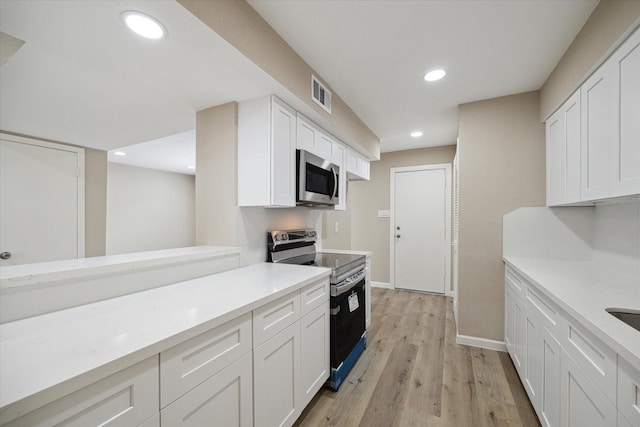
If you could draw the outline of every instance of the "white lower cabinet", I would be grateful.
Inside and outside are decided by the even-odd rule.
[[[560,381],[561,359],[561,347],[557,340],[543,327],[540,334],[541,344],[541,374],[540,395],[538,403],[538,412],[540,421],[544,427],[555,427],[560,426]]]
[[[617,423],[617,415],[616,408],[602,391],[593,383],[589,377],[565,350],[563,350],[561,368],[561,425],[565,427],[615,427]]]
[[[330,321],[328,304],[324,304],[303,317],[302,317],[300,326],[301,330],[301,361],[304,361],[301,366],[300,378],[301,382],[300,390],[301,394],[300,403],[300,407],[305,407],[324,384],[329,375],[330,359],[330,352],[329,327]]]
[[[257,427],[291,426],[328,378],[330,366],[329,307],[329,278],[324,278],[201,333],[155,355],[3,424],[3,427],[87,426],[168,427],[191,426]]]
[[[253,353],[254,383],[254,423],[256,427],[291,426],[305,407],[321,387],[329,376],[330,363],[329,356],[329,280],[325,279],[309,285],[299,291],[285,296],[254,311],[254,349]],[[258,331],[270,330],[267,340],[261,341],[262,332],[256,337],[256,325],[275,325],[271,327],[258,326]],[[280,319],[287,319],[286,323]]]
[[[197,427],[211,425],[218,425],[228,427],[249,427],[253,425],[252,367],[252,355],[251,351],[201,384],[197,386],[161,411],[162,426],[190,426]]]
[[[508,266],[505,273],[505,344],[541,424],[545,427],[619,427],[640,426],[640,373],[580,323],[559,308],[557,304],[538,287],[527,281]]]
[[[300,374],[300,323],[296,322],[254,349],[254,422],[256,427],[291,426],[301,412],[297,394]]]
[[[618,360],[617,403],[619,426],[633,425],[634,426],[640,426],[640,372],[634,368],[627,362],[619,356]]]
[[[161,408],[165,407],[187,392],[203,382],[243,355],[251,352],[252,344],[251,313],[248,313],[212,329],[160,353],[160,374],[161,378],[160,393]]]
[[[159,410],[158,396],[159,392],[158,357],[156,355],[46,405],[8,423],[5,427],[29,426],[33,427],[58,425],[83,427],[92,425],[109,426],[136,426],[141,425],[152,426],[154,420],[150,418],[157,414]]]

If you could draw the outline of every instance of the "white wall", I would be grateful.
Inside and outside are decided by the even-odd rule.
[[[592,207],[526,208],[520,208],[504,216],[503,223],[503,247],[505,256],[571,260],[589,260],[640,278],[640,200],[636,198],[608,202]]]
[[[190,246],[195,245],[195,182],[193,176],[124,165],[108,162],[107,193],[106,255]]]
[[[640,277],[640,199],[595,206],[595,219],[593,253],[593,260],[611,267]]]

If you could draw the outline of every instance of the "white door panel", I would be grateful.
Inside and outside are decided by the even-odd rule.
[[[0,252],[8,252],[12,254],[10,259],[0,261],[0,265],[13,265],[84,257],[84,180],[83,176],[84,160],[84,150],[71,147],[28,140],[4,135],[0,141]]]
[[[398,168],[392,171],[394,183],[392,207],[393,211],[394,251],[393,270],[395,287],[406,289],[439,293],[444,293],[448,279],[450,245],[449,226],[450,197],[449,183],[450,167],[436,166],[413,168]]]

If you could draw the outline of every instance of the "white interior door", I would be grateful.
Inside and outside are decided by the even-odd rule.
[[[396,288],[406,289],[444,294],[449,282],[450,236],[450,165],[431,165],[407,168],[391,168],[392,194],[392,279]]]
[[[0,259],[0,265],[13,265],[84,257],[84,149],[37,141],[0,134],[0,252],[11,254],[9,259]]]

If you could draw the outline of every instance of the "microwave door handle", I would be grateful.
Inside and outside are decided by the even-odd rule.
[[[333,174],[334,184],[334,188],[333,193],[331,199],[333,199],[337,196],[336,195],[338,188],[338,177],[336,173],[335,168],[332,167],[331,169]]]

